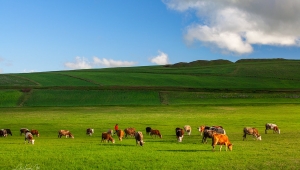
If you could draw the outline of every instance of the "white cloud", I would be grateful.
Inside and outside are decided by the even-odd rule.
[[[203,22],[190,25],[186,29],[184,37],[187,43],[193,43],[198,41],[206,45],[218,48],[225,52],[229,52],[237,54],[242,54],[251,53],[253,50],[252,45],[257,44],[283,46],[296,46],[300,47],[300,32],[298,28],[300,27],[300,1],[290,0],[263,0],[265,1],[257,0],[246,1],[228,0],[162,0],[168,7],[168,8],[182,12],[187,11],[194,11],[198,18]]]
[[[97,57],[93,57],[93,63],[94,65],[98,65],[108,67],[128,67],[136,65],[136,62],[126,61],[118,61],[110,59],[103,58],[101,59]]]
[[[38,72],[34,70],[29,70],[25,69],[21,72],[26,73],[27,73]]]
[[[159,55],[156,56],[151,58],[150,61],[150,62],[154,63],[158,65],[162,65],[169,64],[169,62],[168,55],[166,53],[159,51],[158,50]]]
[[[68,62],[64,64],[65,67],[71,69],[88,69],[92,68],[92,67],[90,63],[86,58],[82,57],[82,58],[77,56],[75,59],[75,62]]]

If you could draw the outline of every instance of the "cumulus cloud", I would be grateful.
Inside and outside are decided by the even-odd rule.
[[[169,64],[169,62],[168,55],[166,53],[159,51],[158,52],[159,54],[157,56],[150,58],[150,62],[154,63],[158,65],[162,65]]]
[[[92,65],[91,64],[86,58],[77,56],[75,59],[75,62],[67,62],[63,65],[67,68],[72,69],[88,69],[92,68]]]
[[[128,67],[136,65],[136,62],[123,61],[119,61],[110,59],[102,58],[102,59],[97,57],[93,57],[92,62],[91,62],[87,59],[84,57],[78,57],[77,55],[74,62],[68,62],[64,64],[66,68],[71,69],[88,69],[99,66],[108,67]]]
[[[195,15],[198,17],[200,22],[192,24],[186,27],[184,37],[187,43],[191,44],[195,42],[199,42],[212,47],[216,47],[224,52],[229,52],[237,54],[244,54],[253,52],[253,44],[264,45],[287,46],[296,46],[300,47],[300,32],[298,28],[300,27],[300,1],[290,0],[266,0],[262,1],[258,0],[245,1],[229,0],[163,0],[168,8],[182,12],[189,11],[195,12]]]
[[[97,57],[93,57],[93,61],[94,65],[97,65],[107,67],[128,67],[136,65],[136,62],[128,61],[123,61],[110,59],[102,58],[102,59]]]

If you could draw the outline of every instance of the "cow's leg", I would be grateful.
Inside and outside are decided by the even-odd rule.
[[[244,133],[243,138],[243,142],[246,138],[246,133]]]

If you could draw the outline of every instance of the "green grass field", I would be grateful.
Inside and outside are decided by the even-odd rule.
[[[23,169],[27,168],[54,169],[298,169],[300,165],[300,153],[298,148],[300,135],[298,126],[300,119],[300,105],[294,104],[242,106],[233,105],[215,106],[206,105],[174,106],[113,106],[91,107],[39,107],[17,108],[0,108],[1,116],[0,122],[1,128],[11,128],[13,135],[5,138],[0,138],[2,147],[0,169]],[[221,125],[225,128],[230,140],[234,144],[232,152],[224,150],[220,153],[217,146],[216,152],[212,152],[211,139],[208,139],[208,144],[202,144],[197,126],[204,125]],[[134,127],[138,130],[143,132],[145,143],[144,147],[136,146],[134,138],[125,139],[121,142],[114,136],[116,143],[101,143],[101,133],[114,126],[117,122],[120,128]],[[41,137],[36,137],[35,145],[24,144],[24,136],[19,136],[19,129],[24,127],[31,129],[38,129]],[[242,129],[246,126],[252,126],[257,128],[262,136],[262,141],[253,141],[252,136],[248,136],[246,141],[242,140]],[[192,125],[192,136],[185,135],[182,143],[176,142],[175,127],[182,127],[187,124]],[[160,130],[163,135],[162,139],[153,139],[145,134],[145,129],[147,125]],[[281,130],[281,134],[273,134],[270,130],[268,134],[264,134],[264,126],[266,122],[277,123]],[[75,139],[57,138],[57,131],[61,129],[69,129],[74,135]],[[86,136],[85,131],[89,127],[94,128],[96,133],[92,136]]]

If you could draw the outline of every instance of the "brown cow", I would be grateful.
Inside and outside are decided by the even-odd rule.
[[[87,129],[86,130],[86,134],[90,136],[92,136],[93,132],[94,134],[94,129],[89,128]]]
[[[222,148],[222,145],[225,145],[226,146],[226,150],[227,152],[227,147],[231,152],[232,150],[232,146],[233,146],[230,142],[227,135],[223,134],[214,134],[212,139],[212,143],[213,151],[214,151],[216,145],[220,145],[220,152]]]
[[[244,135],[243,136],[243,140],[247,139],[246,138],[246,135],[253,135],[253,137],[254,137],[258,140],[262,140],[261,137],[261,135],[259,134],[257,129],[255,128],[250,127],[246,127],[243,129]]]
[[[117,130],[117,135],[120,141],[122,141],[122,139],[124,136],[124,131],[122,130]]]
[[[73,138],[74,138],[74,137],[69,130],[59,130],[58,133],[58,137],[61,138],[61,136],[66,136],[66,138],[70,137]]]
[[[33,130],[30,131],[33,136],[36,135],[36,137],[39,137],[39,133],[38,130],[31,129]]]
[[[265,134],[267,134],[267,130],[273,130],[273,133],[277,133],[280,134],[280,130],[276,124],[268,123],[266,123],[265,126],[266,130],[265,128]]]
[[[158,137],[162,138],[162,135],[161,135],[159,130],[151,130],[150,134],[152,138],[153,134],[154,135],[156,139],[156,136],[160,136]]]
[[[108,144],[110,140],[112,143],[115,143],[115,140],[110,136],[112,135],[106,132],[103,132],[102,134],[102,138],[101,142],[107,141],[106,142],[108,141]]]
[[[107,133],[111,135],[112,137],[113,135],[114,134],[112,129],[108,129]]]
[[[132,138],[135,134],[135,128],[127,128],[125,129],[124,130],[126,139],[129,134]]]
[[[30,132],[29,129],[25,128],[21,128],[20,131],[20,135],[22,135],[24,133],[25,136],[26,132]]]
[[[143,146],[144,142],[143,140],[143,136],[142,132],[139,131],[135,133],[136,145],[140,144],[140,146]]]
[[[180,128],[177,127],[175,130],[178,142],[182,142],[182,141],[184,134],[184,130]]]
[[[25,141],[24,142],[25,144],[27,139],[28,141],[28,143],[34,144],[35,139],[34,141],[33,136],[30,132],[26,132],[25,137]]]
[[[190,135],[192,130],[191,126],[189,125],[185,125],[184,127],[184,131],[187,132],[188,135]]]

